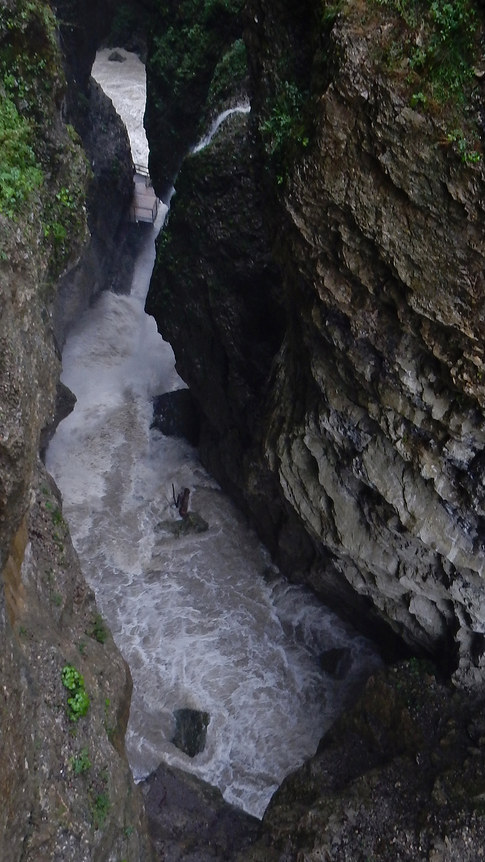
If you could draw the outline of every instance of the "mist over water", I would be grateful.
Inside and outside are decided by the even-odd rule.
[[[132,673],[134,688],[127,740],[128,757],[136,780],[147,776],[162,760],[196,774],[220,788],[227,800],[260,817],[275,789],[285,775],[314,752],[320,738],[360,682],[379,661],[370,643],[352,633],[305,589],[291,585],[279,576],[253,531],[199,462],[197,451],[181,439],[168,438],[150,428],[153,396],[183,386],[175,371],[171,347],[159,337],[154,320],[143,313],[144,301],[154,260],[154,237],[166,211],[163,207],[156,229],[139,226],[147,237],[136,263],[131,296],[104,293],[73,329],[64,349],[62,379],[77,395],[76,409],[59,427],[48,451],[47,466],[61,488],[66,515],[86,579],[95,591],[99,606]],[[144,66],[135,58],[120,64],[108,60],[109,51],[100,54],[94,72],[126,121],[144,114]],[[205,750],[191,759],[171,743],[175,728],[173,712],[185,706],[209,712],[210,716]],[[172,498],[172,487],[191,489],[190,507],[209,523],[207,532],[175,537],[166,525],[179,517]],[[352,650],[352,666],[344,681],[333,680],[320,669],[319,656],[324,650],[343,646]],[[145,136],[139,126],[129,134],[133,141]]]

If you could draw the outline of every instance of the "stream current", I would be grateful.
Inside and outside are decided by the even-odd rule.
[[[147,235],[136,261],[131,294],[125,297],[105,291],[73,328],[64,347],[62,380],[78,397],[74,412],[60,424],[48,450],[47,465],[62,491],[65,512],[84,573],[116,642],[132,672],[134,686],[127,738],[127,753],[135,779],[142,780],[163,761],[193,773],[221,789],[226,800],[260,817],[281,779],[314,752],[320,738],[379,661],[372,645],[354,633],[304,588],[289,584],[273,567],[267,553],[242,516],[200,464],[197,451],[182,439],[166,437],[151,427],[153,396],[184,386],[176,374],[172,349],[158,334],[154,320],[144,314],[144,303],[155,256],[154,239],[168,209],[162,204],[155,227],[138,226]],[[101,51],[92,73],[112,100],[128,128],[135,162],[147,164],[148,149],[142,123],[145,99],[145,69],[136,56],[120,50],[126,62],[109,61],[109,51]],[[210,713],[205,749],[191,759],[171,742],[175,731],[174,711],[186,707]],[[162,525],[179,517],[172,500],[172,486],[191,489],[190,506],[210,524],[207,532],[176,537]],[[322,671],[319,658],[323,651],[342,647],[350,649],[351,665],[344,679],[338,681]]]

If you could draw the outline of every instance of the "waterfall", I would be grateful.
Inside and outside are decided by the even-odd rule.
[[[62,380],[78,396],[74,412],[59,425],[47,453],[47,465],[62,491],[65,512],[86,579],[95,591],[97,602],[132,673],[134,687],[127,737],[127,754],[136,780],[144,779],[162,760],[199,776],[220,788],[228,801],[260,817],[282,778],[315,751],[319,740],[355,689],[379,662],[372,645],[354,633],[304,588],[291,585],[278,573],[252,529],[200,463],[197,450],[181,439],[169,438],[150,428],[153,397],[183,386],[175,371],[171,347],[159,337],[154,320],[143,313],[144,301],[153,264],[155,230],[140,225],[147,239],[138,257],[130,296],[103,293],[71,332],[64,350]],[[129,135],[139,148],[144,100],[144,67],[130,54],[124,63],[109,62],[105,51],[98,57],[94,72],[127,124],[138,118]],[[176,709],[198,709],[210,714],[204,751],[191,758],[173,744]],[[171,528],[179,517],[172,499],[172,486],[191,490],[191,506],[208,524],[207,531],[176,536]],[[331,649],[345,649],[347,674],[331,674],[322,669],[321,654]]]
[[[237,113],[245,114],[250,112],[250,106],[247,102],[228,109],[227,109],[219,114],[217,118],[213,122],[209,130],[193,148],[191,152],[195,154],[199,152],[207,146],[208,146],[218,129],[227,118]]]

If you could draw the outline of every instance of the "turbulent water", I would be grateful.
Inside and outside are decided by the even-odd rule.
[[[158,336],[154,321],[142,312],[154,257],[155,230],[142,225],[147,240],[137,260],[131,296],[104,293],[71,333],[63,354],[63,380],[78,396],[74,412],[61,424],[48,450],[48,466],[62,490],[65,511],[85,574],[133,675],[134,688],[127,740],[128,757],[136,779],[146,777],[162,760],[192,772],[220,787],[227,800],[260,817],[281,779],[314,751],[321,736],[356,687],[379,660],[368,643],[352,633],[305,589],[289,585],[275,570],[252,530],[200,464],[197,451],[180,439],[168,438],[151,428],[152,397],[183,385],[176,375],[171,348]],[[94,73],[128,125],[136,160],[143,160],[144,66],[130,54],[124,64],[109,61],[107,51],[98,56]],[[207,711],[210,716],[205,750],[191,759],[173,745],[174,711],[186,707]],[[190,507],[209,523],[207,532],[175,537],[166,526],[179,518],[172,497],[172,489],[191,488]],[[321,670],[319,656],[324,650],[343,646],[351,648],[352,665],[345,681],[337,682]]]

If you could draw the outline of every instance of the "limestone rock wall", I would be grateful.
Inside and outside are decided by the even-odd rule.
[[[77,264],[65,273],[58,283],[53,315],[53,327],[57,344],[62,348],[67,332],[102,289],[112,288],[123,290],[129,289],[132,266],[127,249],[130,236],[128,213],[133,193],[133,163],[127,131],[111,102],[94,79],[90,78],[84,92],[77,92],[77,106],[71,119],[74,123],[88,160],[91,174],[86,201],[87,221],[90,237]]]
[[[263,819],[262,835],[250,848],[236,856],[238,862],[317,862],[323,858],[337,862],[372,859],[377,861],[410,862],[420,859],[436,862],[474,862],[483,842],[485,826],[480,794],[484,785],[483,700],[472,700],[455,692],[451,697],[449,688],[436,678],[427,663],[413,659],[370,678],[361,699],[341,717],[321,742],[316,755],[284,781],[273,797]]]
[[[184,269],[193,275],[183,303],[177,304],[173,260],[165,264],[162,244],[148,306],[174,345],[179,368],[205,412],[216,445],[204,448],[212,470],[237,486],[237,493],[254,515],[262,534],[286,569],[355,617],[385,621],[411,648],[433,652],[467,686],[481,682],[485,625],[481,596],[483,588],[483,325],[483,238],[484,174],[481,160],[465,163],[447,133],[451,120],[444,110],[417,110],[402,76],[390,74],[381,58],[397,20],[371,3],[349,2],[323,20],[316,2],[297,8],[284,1],[276,5],[254,0],[247,7],[246,41],[253,86],[249,130],[253,180],[263,197],[262,242],[281,272],[280,304],[274,302],[274,289],[269,286],[268,305],[284,311],[280,347],[253,393],[259,422],[248,432],[240,415],[228,419],[228,407],[234,400],[235,384],[226,371],[241,348],[240,323],[220,302],[202,310],[199,298],[211,294],[205,253],[224,259],[236,234],[241,237],[243,218],[224,221],[211,207],[209,185],[202,199],[199,179],[179,190],[198,197],[199,224],[209,220],[214,240],[197,249],[186,243]],[[241,453],[253,453],[234,470],[224,455],[245,428]],[[202,332],[210,319],[210,349],[183,333]],[[183,245],[185,226],[176,240],[178,191],[173,203],[172,241]],[[242,364],[251,362],[250,338],[242,349]],[[224,276],[226,286],[233,280],[229,269]],[[231,255],[235,272],[241,258]]]
[[[464,164],[446,141],[444,121],[409,107],[409,97],[375,62],[383,32],[351,3],[336,20],[325,47],[329,72],[326,88],[314,96],[314,139],[279,199],[283,211],[275,227],[275,251],[285,273],[285,294],[291,310],[285,345],[277,365],[266,443],[267,458],[279,476],[281,487],[313,537],[330,551],[342,576],[371,601],[408,642],[443,654],[459,646],[464,677],[475,678],[471,664],[481,666],[483,563],[483,336],[484,330],[483,235],[484,177],[482,164]]]
[[[0,672],[2,681],[0,729],[2,744],[0,759],[0,789],[2,800],[0,819],[0,858],[7,860],[90,860],[151,859],[151,849],[147,838],[142,799],[132,779],[124,751],[124,736],[129,713],[132,676],[100,617],[91,591],[87,588],[62,515],[60,496],[49,476],[40,467],[38,477],[31,486],[30,509],[14,537],[11,553],[3,571],[5,607],[0,618]],[[69,717],[68,692],[62,682],[62,669],[71,664],[83,677],[89,703],[87,714],[74,721]]]

